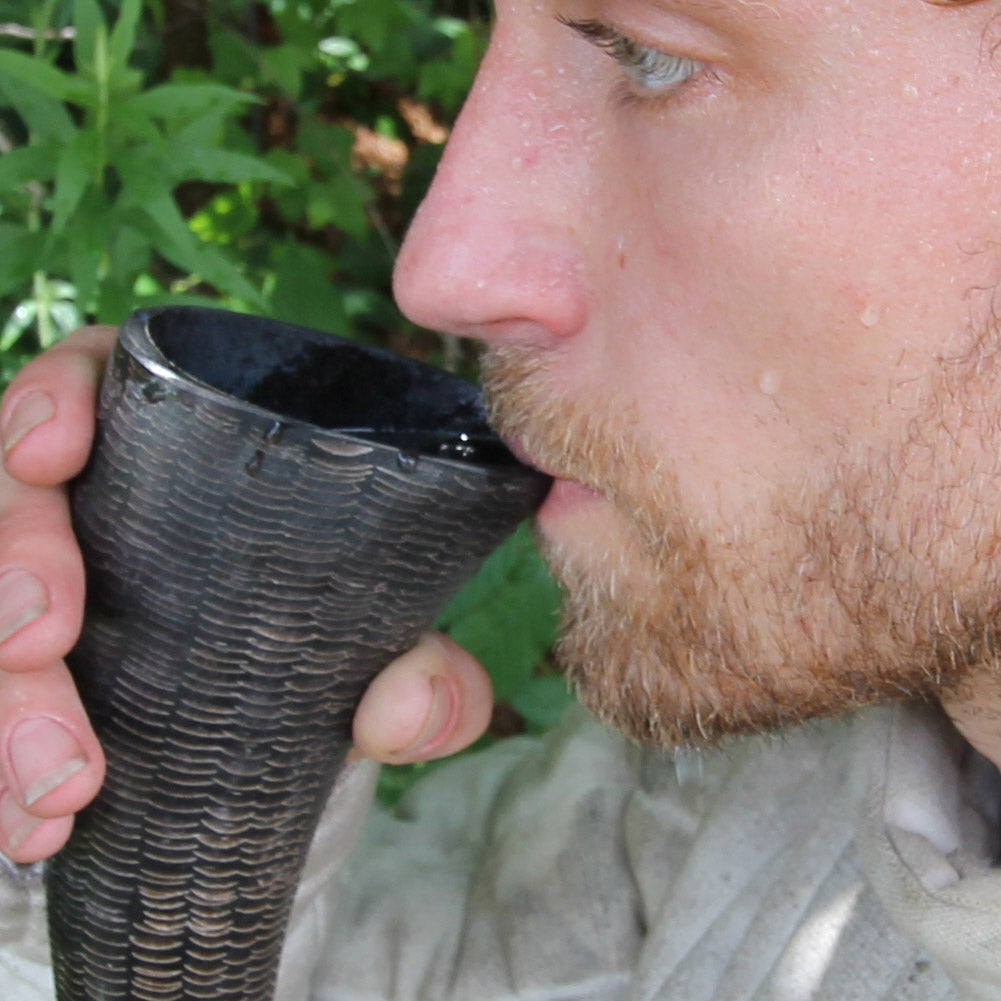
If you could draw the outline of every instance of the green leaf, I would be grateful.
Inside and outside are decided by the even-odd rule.
[[[140,210],[136,218],[136,225],[146,235],[161,257],[186,273],[209,283],[225,295],[233,297],[250,308],[266,311],[266,303],[261,293],[240,271],[237,267],[214,248],[200,244],[184,224],[184,220],[171,198],[161,198],[135,206]]]
[[[10,49],[0,49],[0,75],[27,86],[59,101],[68,101],[79,89],[78,85],[72,77],[41,60]]]
[[[189,218],[189,227],[202,242],[217,245],[230,245],[253,232],[260,223],[261,212],[259,207],[256,187],[247,183],[229,187],[213,196],[203,207]]]
[[[61,231],[77,207],[89,184],[93,183],[99,166],[99,141],[92,129],[83,129],[77,133],[73,140],[65,146],[59,156],[57,165],[51,227],[54,232]]]
[[[140,298],[133,288],[116,281],[102,283],[93,308],[96,315],[104,322],[117,325],[122,323],[127,316],[139,305]]]
[[[233,296],[255,308],[264,309],[265,305],[262,295],[231,262],[215,249],[201,244],[191,231],[172,196],[169,183],[158,168],[159,164],[136,151],[126,151],[115,161],[122,180],[123,190],[121,200],[123,206],[135,210],[136,226],[147,234],[161,256],[181,269],[210,283],[223,292]]]
[[[227,114],[250,103],[259,103],[260,98],[220,84],[206,83],[168,83],[159,85],[120,102],[119,110],[129,113],[134,113],[156,118],[188,120],[212,113],[215,122],[220,112]]]
[[[0,333],[0,353],[6,353],[16,343],[34,322],[38,314],[38,304],[32,300],[26,300],[19,303],[11,314]]]
[[[130,67],[109,65],[107,69],[107,86],[109,92],[117,101],[124,96],[138,92],[143,84],[143,74],[139,71]]]
[[[363,3],[346,4],[338,10],[337,21],[340,35],[355,38],[369,49],[378,52],[386,47],[387,34],[394,22],[399,20],[398,14],[399,9],[393,0],[364,0]]]
[[[109,62],[112,67],[125,67],[136,44],[136,34],[142,10],[141,0],[122,0],[119,15],[111,34],[108,47]]]
[[[43,249],[46,237],[45,233],[34,233],[21,226],[0,223],[0,295],[6,295],[16,291],[27,283],[44,258]]]
[[[141,275],[148,270],[153,251],[153,241],[149,235],[120,212],[115,212],[111,223],[91,248],[92,252],[99,255],[100,283],[95,282],[91,299],[86,300],[86,309],[106,322],[118,323],[136,307],[138,295],[136,285]]]
[[[294,182],[289,175],[260,158],[223,149],[200,146],[191,147],[181,143],[172,143],[171,156],[178,172],[176,176],[182,180],[200,180],[221,183],[239,184],[248,181],[270,182],[281,185],[289,185]]]
[[[114,102],[111,119],[106,134],[106,141],[109,159],[113,162],[117,149],[143,143],[162,151],[159,155],[163,157],[167,156],[163,132],[155,121],[138,110],[128,106],[126,101]]]
[[[532,678],[509,697],[510,705],[525,719],[530,730],[541,732],[549,729],[555,725],[567,707],[573,700],[573,695],[566,679],[558,675]]]
[[[486,48],[486,35],[459,21],[461,27],[451,35],[453,41],[449,51],[445,57],[429,61],[421,66],[418,78],[418,96],[425,100],[435,102],[450,112],[458,110],[468,92]]]
[[[147,235],[129,224],[117,223],[105,241],[110,264],[111,273],[123,276],[123,282],[133,286],[138,275],[148,269],[153,249]]]
[[[235,31],[217,27],[211,32],[209,38],[214,76],[221,80],[228,80],[240,86],[257,84],[259,74],[260,45],[254,45]]]
[[[368,69],[370,61],[368,56],[361,48],[355,40],[341,36],[331,36],[320,41],[318,47],[320,53],[331,67],[358,72],[363,72]]]
[[[206,245],[197,245],[195,255],[191,257],[185,257],[183,261],[190,261],[193,265],[190,270],[220,291],[225,296],[233,297],[240,306],[266,312],[267,305],[261,291],[252,284],[234,263],[227,259],[220,251]],[[179,258],[175,263],[183,263]]]
[[[25,147],[18,147],[0,156],[0,190],[6,190],[30,182],[44,182],[52,177],[57,155],[57,147],[53,144],[47,143]]]
[[[99,47],[104,46],[106,54],[107,32],[107,24],[96,0],[74,0],[74,26],[75,30],[74,51],[74,61],[78,69],[93,78],[96,73]]]
[[[302,51],[291,45],[282,45],[265,50],[262,59],[263,65],[269,77],[280,89],[293,98],[298,98],[301,94],[303,73],[317,66],[318,62]]]
[[[106,255],[112,232],[117,233],[123,226],[119,213],[113,211],[103,190],[92,187],[86,191],[62,236],[67,264],[71,279],[77,290],[77,300],[83,312],[93,312],[102,280],[107,280]],[[134,268],[140,267],[142,259],[139,255],[128,264]],[[104,320],[114,320],[102,313],[97,313]]]
[[[274,289],[270,298],[271,312],[276,318],[343,335],[350,332],[350,325],[345,309],[343,295],[334,283],[335,263],[331,257],[319,250],[290,241],[281,247],[277,260]]]
[[[195,254],[196,241],[172,196],[172,179],[166,176],[155,150],[144,147],[134,149],[120,151],[115,160],[114,165],[121,179],[122,193],[120,200],[123,205],[133,205],[151,223],[159,236],[167,241],[173,256]]]
[[[82,325],[83,319],[77,306],[74,302],[63,299],[52,302],[50,308],[50,316],[57,329],[59,338],[64,337]]]
[[[5,81],[0,73],[0,97],[6,98],[6,103],[16,111],[27,129],[33,143],[54,140],[58,142],[68,142],[77,128],[61,99],[55,99],[38,90],[22,86],[20,82],[10,77]]]
[[[487,560],[477,575],[456,597],[439,619],[438,628],[446,629],[452,637],[481,661],[491,674],[498,699],[511,699],[544,661],[556,638],[559,589],[549,575],[537,552],[527,527],[523,526]]]
[[[318,183],[312,184],[307,193],[306,216],[310,227],[317,229],[333,224],[356,239],[363,238],[370,226],[366,208],[366,197],[368,190],[362,181],[347,170]]]
[[[185,123],[172,123],[172,130],[168,134],[169,141],[180,145],[214,147],[220,145],[226,121],[232,114],[229,108],[220,105]]]
[[[318,171],[323,176],[344,169],[350,169],[351,158],[355,140],[354,131],[346,126],[333,126],[314,117],[300,123],[298,134],[298,146],[301,153],[315,161]]]
[[[291,179],[293,184],[302,185],[308,184],[310,177],[309,165],[303,157],[280,147],[267,151],[266,160],[271,166]]]

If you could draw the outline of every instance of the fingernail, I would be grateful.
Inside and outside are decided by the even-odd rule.
[[[422,729],[417,737],[401,754],[411,755],[418,754],[430,747],[441,734],[454,713],[455,702],[451,686],[440,676],[433,676],[428,680],[432,695],[430,707]]]
[[[88,758],[76,739],[64,726],[46,716],[20,722],[15,728],[9,741],[8,754],[13,776],[21,792],[21,802],[26,807],[30,807],[87,766]]]
[[[36,391],[26,396],[18,402],[9,414],[3,426],[3,451],[6,456],[30,431],[54,417],[56,411],[53,399],[46,392]]]
[[[48,593],[39,579],[29,572],[21,569],[13,569],[0,574],[0,643],[4,642],[20,629],[47,611],[49,606]]]
[[[33,817],[25,814],[13,795],[6,789],[0,796],[0,831],[4,832],[4,836],[10,851],[16,851],[39,826],[42,822],[41,818]]]

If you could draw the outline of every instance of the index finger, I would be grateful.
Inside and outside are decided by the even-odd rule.
[[[80,472],[87,460],[93,439],[97,389],[116,335],[116,328],[108,326],[83,327],[31,362],[16,376],[5,394],[0,413],[0,430],[5,468],[17,481],[36,486],[51,486],[67,481]]]

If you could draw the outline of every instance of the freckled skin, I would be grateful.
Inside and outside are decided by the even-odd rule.
[[[403,307],[422,322],[496,340],[532,341],[561,352],[560,383],[577,395],[597,381],[629,387],[665,453],[682,463],[686,494],[700,497],[726,473],[727,488],[716,499],[725,513],[740,509],[756,486],[732,472],[750,451],[756,458],[753,480],[780,481],[789,451],[814,450],[822,463],[830,453],[832,427],[856,434],[883,404],[888,379],[902,384],[928,370],[930,356],[961,350],[986,317],[987,299],[969,290],[993,287],[998,268],[992,248],[999,195],[994,177],[981,169],[980,152],[996,147],[998,124],[991,114],[956,116],[957,107],[995,107],[999,79],[979,56],[985,17],[971,6],[964,21],[911,0],[856,3],[845,9],[787,1],[773,4],[772,18],[716,17],[711,25],[739,54],[723,66],[728,81],[710,93],[649,109],[619,108],[608,98],[616,67],[553,20],[553,4],[503,3],[483,74],[458,125],[438,178],[401,254],[396,285]],[[789,424],[756,432],[748,418],[763,406],[756,380],[778,357],[790,374],[781,392]],[[888,334],[875,345],[858,320],[875,296],[888,299],[882,320]],[[903,100],[898,82],[903,75],[921,89],[924,101]],[[517,176],[506,166],[515,147],[526,169]],[[628,233],[628,273],[614,237]],[[668,42],[673,30],[669,13],[656,23]],[[490,277],[489,294],[476,295],[480,276]],[[556,118],[567,126],[554,137],[547,128]],[[914,41],[904,51],[894,42],[903,35]]]
[[[986,599],[998,576],[992,559],[978,582],[960,554],[979,536],[949,537],[949,525],[991,524],[993,488],[956,501],[955,484],[992,482],[1001,445],[988,406],[997,389],[979,360],[992,337],[990,298],[999,276],[997,237],[1001,182],[991,160],[1001,142],[1001,74],[984,56],[994,8],[981,3],[950,10],[912,0],[858,0],[852,3],[660,4],[620,0],[570,5],[501,0],[492,45],[433,187],[400,255],[395,286],[402,307],[418,322],[519,350],[518,365],[543,369],[540,385],[519,400],[528,417],[497,401],[500,422],[566,476],[587,469],[604,498],[544,508],[541,526],[550,542],[592,566],[596,539],[623,532],[617,480],[632,474],[594,468],[559,424],[586,435],[590,451],[613,465],[622,457],[596,430],[602,415],[625,411],[639,476],[632,498],[646,537],[693,534],[692,571],[722,582],[713,600],[742,606],[743,671],[767,671],[769,697],[786,689],[792,702],[825,673],[821,661],[839,647],[838,687],[850,705],[866,658],[881,659],[895,604],[933,608]],[[703,61],[711,70],[665,99],[623,98],[622,70],[555,16],[605,17],[649,45]],[[888,587],[879,601],[852,603],[865,588],[857,548],[889,552],[890,565],[867,568]],[[910,659],[938,678],[934,624]],[[656,567],[632,567],[644,594],[664,583]],[[887,691],[909,656],[898,650],[887,661]],[[673,584],[701,603],[707,589],[685,576]],[[851,652],[839,637],[858,626],[859,646]],[[878,604],[885,621],[853,623]],[[720,684],[725,702],[741,689],[733,678]],[[838,497],[843,517],[825,510],[824,497]],[[768,581],[754,577],[750,563],[774,569]],[[720,609],[697,609],[709,628]],[[695,549],[709,553],[712,571],[697,563]],[[522,170],[510,170],[511,149],[518,149]],[[942,596],[921,589],[945,580]]]

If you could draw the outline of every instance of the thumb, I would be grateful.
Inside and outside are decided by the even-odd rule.
[[[354,718],[354,742],[359,753],[387,764],[403,764],[443,757],[463,749],[483,734],[490,720],[493,700],[491,682],[485,670],[473,657],[451,640],[441,634],[425,634],[413,649],[394,661],[373,680],[361,702]]]

